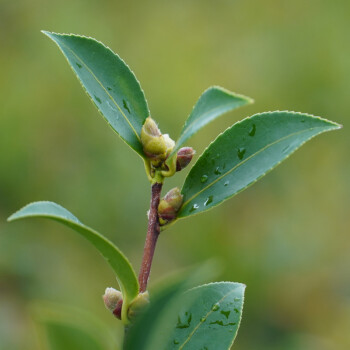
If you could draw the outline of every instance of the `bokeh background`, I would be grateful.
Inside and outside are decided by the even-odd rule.
[[[257,103],[226,115],[200,132],[189,142],[199,153],[224,129],[245,116],[268,110],[296,110],[322,116],[343,124],[343,130],[322,135],[313,140],[267,176],[242,193],[209,212],[179,222],[161,236],[154,262],[151,283],[173,271],[215,257],[221,260],[223,268],[217,279],[244,282],[247,286],[243,321],[233,349],[342,350],[350,349],[350,185],[349,132],[350,52],[350,2],[346,0],[215,0],[142,1],[122,0],[65,0],[55,1],[33,0],[0,0],[0,348],[8,350],[39,349],[38,337],[33,327],[32,303],[42,300],[74,306],[94,314],[118,337],[121,333],[118,323],[104,308],[101,297],[106,286],[117,286],[112,271],[89,244],[66,228],[51,222],[37,220],[7,224],[6,217],[28,202],[46,199],[60,203],[86,223],[108,236],[126,253],[137,268],[140,264],[149,202],[149,187],[140,159],[107,126],[86,95],[60,52],[39,30],[84,34],[101,40],[121,56],[135,72],[145,92],[153,116],[159,123],[161,130],[176,138],[195,101],[206,88],[214,84],[253,97]],[[166,189],[182,185],[187,170],[167,182]]]

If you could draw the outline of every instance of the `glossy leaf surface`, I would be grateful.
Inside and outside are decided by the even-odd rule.
[[[245,189],[264,175],[285,159],[308,140],[323,132],[340,128],[339,124],[307,114],[284,111],[276,111],[257,114],[233,125],[213,141],[200,157],[189,173],[182,188],[182,193],[184,197],[184,203],[178,215],[181,218],[207,210]]]
[[[127,143],[144,158],[140,138],[140,134],[142,126],[145,120],[149,115],[148,107],[142,90],[138,81],[133,73],[120,57],[111,51],[110,49],[94,39],[82,36],[43,32],[57,44],[67,59],[71,67],[96,106],[107,122],[123,139]]]
[[[151,302],[148,308],[136,321],[129,329],[126,337],[123,350],[132,350],[136,349],[141,350],[165,349],[174,331],[174,326],[176,322],[178,312],[181,306],[188,305],[192,302],[190,295],[186,300],[186,304],[183,303],[183,298],[184,292],[198,283],[201,283],[216,274],[219,268],[217,264],[211,262],[203,264],[199,269],[192,270],[190,274],[181,275],[163,282],[163,286],[157,289],[154,293],[151,291]]]
[[[82,224],[74,215],[64,208],[56,203],[43,201],[45,202],[36,202],[29,204],[18,211],[8,218],[8,221],[12,221],[25,218],[38,217],[51,219],[59,222],[69,227],[77,232],[93,244],[96,249],[101,253],[112,268],[116,274],[118,282],[122,290],[124,302],[123,313],[126,312],[128,304],[138,295],[138,282],[134,271],[130,263],[120,250],[110,241],[96,231]]]
[[[168,345],[167,350],[185,350],[204,349],[229,350],[236,336],[239,326],[241,320],[244,298],[245,285],[239,283],[225,282],[218,282],[205,285],[192,289],[184,294],[182,302],[190,307],[181,308],[178,317],[176,327]],[[186,299],[190,299],[191,303],[187,303]]]
[[[206,125],[218,117],[230,111],[239,107],[253,102],[253,100],[245,96],[236,94],[218,86],[213,86],[206,90],[200,97],[195,105],[182,130],[179,138],[169,158],[181,147],[182,147],[189,138]]]

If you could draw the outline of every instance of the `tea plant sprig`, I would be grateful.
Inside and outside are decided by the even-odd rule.
[[[246,118],[227,129],[212,142],[198,159],[188,174],[181,189],[173,188],[161,199],[162,186],[167,177],[173,176],[187,166],[196,152],[186,145],[191,136],[218,117],[239,107],[250,104],[253,100],[245,96],[233,93],[218,86],[210,87],[200,97],[185,123],[177,141],[173,141],[168,134],[162,134],[156,123],[151,117],[143,91],[134,74],[121,58],[101,43],[89,37],[43,32],[57,44],[94,104],[110,126],[143,160],[147,176],[151,184],[151,201],[148,216],[148,226],[142,261],[138,279],[129,261],[114,244],[97,232],[81,223],[75,216],[61,206],[51,202],[35,202],[24,207],[10,217],[9,221],[31,217],[47,218],[60,222],[76,231],[92,243],[105,258],[115,272],[121,292],[113,288],[107,288],[104,297],[105,304],[130,330],[124,345],[124,349],[200,349],[204,348],[229,349],[237,333],[242,313],[245,286],[239,283],[223,282],[204,285],[183,293],[182,283],[178,283],[168,288],[146,308],[149,301],[147,287],[157,240],[161,232],[178,220],[210,209],[247,188],[285,159],[308,140],[321,133],[340,128],[339,124],[309,114],[284,111],[264,112]],[[181,299],[175,308],[179,318],[171,319],[167,325],[163,322],[156,322],[157,318],[167,307],[171,300],[180,294]],[[167,326],[169,333],[164,333]]]

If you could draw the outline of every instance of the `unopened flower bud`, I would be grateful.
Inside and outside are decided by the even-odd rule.
[[[146,292],[138,294],[138,295],[131,303],[128,310],[128,318],[131,320],[135,319],[140,313],[141,312],[148,306],[149,302],[149,294],[146,290]]]
[[[175,219],[177,215],[177,213],[181,206],[183,201],[183,197],[179,189],[176,187],[168,192],[160,202],[158,207],[158,211],[159,219],[161,225],[164,225]]]
[[[113,288],[106,288],[105,292],[103,296],[103,300],[105,305],[107,309],[113,312],[116,308],[119,302],[122,301],[122,293],[119,291]]]
[[[195,153],[195,151],[193,148],[189,147],[183,147],[177,152],[176,165],[176,171],[180,171],[186,167],[189,164],[193,157]]]
[[[173,148],[175,144],[173,140],[166,134],[162,135],[157,125],[154,120],[150,117],[148,117],[145,122],[141,130],[141,144],[142,142],[144,152],[146,155],[148,157],[155,160],[165,160]]]

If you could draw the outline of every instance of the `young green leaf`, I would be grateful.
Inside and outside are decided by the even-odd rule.
[[[144,157],[140,139],[141,128],[145,120],[150,114],[143,92],[138,81],[133,73],[121,58],[100,42],[88,37],[74,35],[60,34],[42,31],[57,44],[67,59],[71,67],[96,106],[108,123],[122,138],[131,147],[143,157]]]
[[[186,121],[179,138],[173,150],[168,159],[170,159],[180,148],[187,140],[199,130],[212,121],[225,113],[244,105],[252,103],[253,100],[245,96],[236,94],[218,86],[214,86],[207,89],[200,97],[193,109],[190,115]]]
[[[247,118],[235,124],[216,138],[203,153],[193,167],[185,180],[182,190],[184,196],[183,205],[178,215],[179,218],[195,214],[211,208],[248,187],[285,159],[309,139],[323,132],[340,128],[340,125],[324,119],[307,114],[284,111],[276,111],[258,114]]]
[[[216,283],[212,283],[195,288],[185,293],[182,300],[183,305],[191,305],[189,306],[180,308],[176,326],[166,350],[172,350],[210,349],[221,350],[227,350],[231,348],[237,333],[240,324],[242,313],[244,297],[245,285],[239,283],[227,282],[220,282]],[[189,298],[192,301],[188,304],[185,300]]]
[[[117,247],[103,236],[96,231],[83,224],[70,212],[58,204],[51,202],[44,201],[42,202],[35,202],[27,205],[9,217],[7,221],[12,221],[25,218],[38,217],[51,219],[59,222],[69,227],[77,232],[93,244],[96,249],[101,253],[112,268],[116,274],[118,282],[123,294],[123,320],[126,320],[126,314],[128,306],[133,299],[138,295],[138,282],[134,271],[129,261]]]

